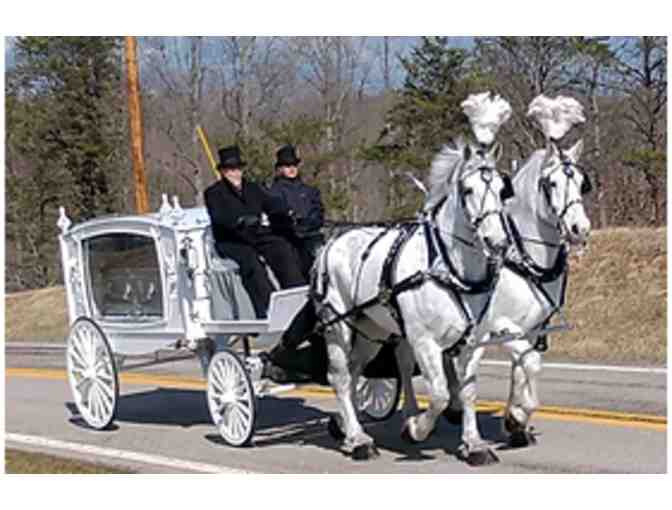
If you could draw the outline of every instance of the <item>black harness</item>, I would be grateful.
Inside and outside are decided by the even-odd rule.
[[[354,330],[361,334],[349,319],[357,316],[366,309],[378,305],[386,306],[397,325],[402,336],[406,336],[406,327],[398,300],[399,295],[406,291],[419,288],[427,281],[432,281],[445,290],[451,292],[463,313],[468,325],[460,339],[448,349],[449,354],[456,356],[475,326],[484,316],[489,306],[494,288],[498,280],[501,265],[494,261],[489,261],[485,277],[479,281],[464,280],[458,273],[452,261],[434,220],[437,213],[444,201],[435,206],[432,216],[387,227],[377,234],[362,253],[360,269],[372,252],[376,244],[392,230],[398,230],[398,234],[387,253],[383,266],[376,295],[345,312],[339,314],[329,302],[324,305],[331,311],[332,316],[322,318],[318,329],[324,329],[338,322],[344,321]],[[428,252],[428,269],[418,271],[398,282],[393,281],[394,270],[397,266],[399,253],[418,229],[422,227]],[[325,269],[322,274],[322,287],[317,289],[317,272],[313,273],[311,280],[312,297],[320,302],[324,301],[328,284],[328,273],[324,264]],[[489,293],[485,304],[475,318],[465,302],[465,296]],[[437,271],[431,269],[439,255],[445,264],[447,271]],[[324,258],[328,257],[328,252],[336,238],[333,238],[325,249]],[[373,341],[387,342],[388,340],[369,339]],[[337,236],[338,237],[354,229],[350,229]],[[459,239],[472,246],[470,242]]]
[[[555,261],[551,267],[545,268],[536,263],[524,247],[524,240],[533,241],[522,237],[514,221],[509,216],[508,221],[518,257],[505,257],[504,266],[519,275],[526,280],[531,282],[545,299],[551,308],[551,313],[538,324],[537,328],[545,328],[554,315],[561,310],[564,305],[568,278],[568,257],[569,253],[566,244],[557,245],[559,251]],[[547,290],[547,285],[557,282],[562,277],[561,289],[559,298],[556,303]],[[539,335],[533,348],[544,353],[548,348],[547,335]]]

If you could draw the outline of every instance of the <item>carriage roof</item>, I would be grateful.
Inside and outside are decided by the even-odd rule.
[[[109,230],[121,230],[139,228],[160,227],[172,229],[176,231],[186,231],[207,228],[210,224],[210,219],[205,207],[198,207],[183,209],[179,207],[164,207],[158,212],[142,214],[112,214],[91,219],[70,227],[71,222],[67,217],[63,208],[61,208],[61,217],[58,223],[63,233],[67,235],[77,234],[84,237]]]

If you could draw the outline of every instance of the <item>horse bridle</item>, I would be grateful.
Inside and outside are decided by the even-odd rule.
[[[473,230],[477,230],[483,221],[488,217],[495,214],[500,216],[503,222],[503,210],[498,211],[494,209],[486,210],[485,201],[489,193],[496,194],[492,187],[492,183],[494,175],[497,171],[495,168],[487,166],[481,166],[460,177],[458,181],[458,191],[463,209],[468,212],[465,197],[474,191],[470,188],[466,188],[463,183],[466,179],[478,171],[484,183],[485,183],[486,189],[483,195],[478,214],[474,217],[468,217],[470,226]],[[506,193],[506,197],[499,195],[502,200],[513,195],[511,183],[505,181],[505,186],[501,193]],[[504,180],[505,176],[500,177]]]
[[[562,231],[564,231],[564,217],[570,208],[578,204],[583,204],[583,198],[576,198],[569,201],[569,184],[574,183],[580,191],[580,197],[590,192],[592,188],[590,181],[586,173],[583,174],[584,179],[580,188],[575,179],[576,173],[572,167],[580,168],[568,158],[564,157],[561,152],[561,165],[539,179],[539,186],[551,210],[558,219],[558,223]],[[565,189],[564,206],[559,213],[551,199],[551,193],[550,189],[553,185],[550,181],[550,176],[558,171],[562,171],[567,178],[567,185]]]

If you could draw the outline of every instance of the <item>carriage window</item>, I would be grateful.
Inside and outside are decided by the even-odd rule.
[[[92,296],[99,314],[106,317],[123,316],[150,317],[163,317],[162,285],[158,257],[154,240],[146,236],[127,234],[109,234],[92,238],[85,241],[83,247],[87,264]]]

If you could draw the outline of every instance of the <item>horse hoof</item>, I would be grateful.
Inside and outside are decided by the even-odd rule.
[[[511,434],[518,430],[521,428],[519,423],[509,415],[506,415],[504,421],[504,428],[507,433]]]
[[[364,460],[369,460],[377,457],[380,455],[378,450],[374,443],[370,443],[357,446],[353,449],[352,456],[353,460],[359,461]]]
[[[408,443],[415,444],[419,443],[419,441],[414,438],[411,434],[410,432],[410,428],[407,424],[402,428],[401,435],[402,440]]]
[[[452,425],[458,426],[462,425],[463,415],[463,410],[458,410],[446,409],[443,413],[444,418]]]
[[[509,447],[514,448],[523,448],[532,445],[536,444],[536,439],[533,434],[526,430],[517,430],[512,432],[509,438],[508,443]]]
[[[466,445],[462,445],[458,450],[457,455],[458,459],[465,461],[469,466],[476,467],[499,463],[499,459],[495,453],[489,448],[481,448],[470,450]]]
[[[470,452],[466,460],[467,464],[471,466],[477,467],[495,464],[499,463],[499,459],[492,450],[488,449],[483,449]]]
[[[327,428],[329,433],[332,438],[338,441],[345,439],[345,435],[342,431],[333,415],[329,420]]]

